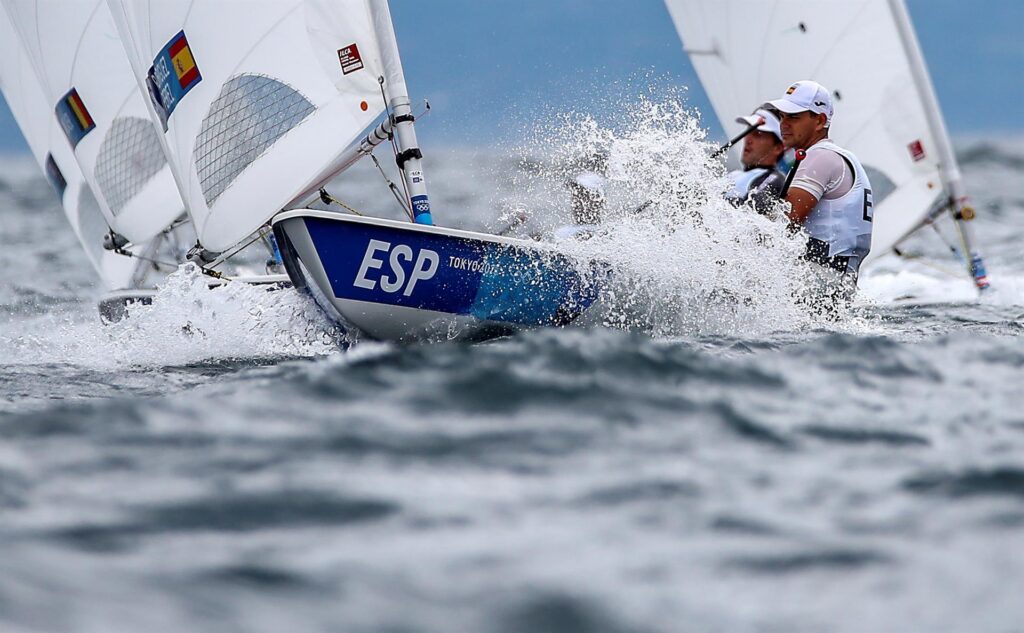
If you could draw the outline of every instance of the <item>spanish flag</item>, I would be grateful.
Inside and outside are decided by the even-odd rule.
[[[169,45],[168,52],[180,86],[183,90],[187,90],[201,79],[201,77],[184,33],[180,32]]]

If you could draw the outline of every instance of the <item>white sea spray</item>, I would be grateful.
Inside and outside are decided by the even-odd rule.
[[[339,335],[309,298],[290,289],[261,287],[239,282],[230,282],[218,287],[210,287],[206,276],[195,265],[187,264],[167,278],[149,306],[138,305],[130,308],[129,317],[111,326],[110,335],[127,345],[145,346],[153,340],[160,341],[160,356],[174,356],[179,348],[184,362],[200,347],[211,358],[228,358],[269,357],[285,355],[305,356],[325,354],[338,350]]]
[[[563,114],[550,124],[540,126],[521,150],[526,167],[516,179],[514,196],[503,206],[531,216],[523,231],[549,235],[557,225],[571,222],[567,184],[574,175],[599,163],[607,178],[602,228],[587,239],[561,241],[561,251],[610,265],[614,280],[601,295],[602,322],[607,326],[644,330],[659,336],[726,333],[739,334],[795,329],[826,323],[800,300],[807,290],[810,267],[800,260],[804,240],[791,234],[777,209],[773,219],[757,213],[747,206],[735,207],[723,198],[729,186],[724,164],[710,156],[715,146],[709,142],[697,116],[676,96],[659,99],[643,96],[624,108],[621,120],[606,125],[585,114]]]
[[[289,289],[269,289],[238,282],[211,287],[208,278],[194,265],[188,264],[167,277],[158,288],[151,305],[133,304],[128,307],[128,318],[104,326],[97,317],[56,312],[38,317],[24,331],[0,341],[11,362],[35,364],[57,362],[96,368],[150,367],[184,365],[221,360],[316,356],[337,353],[345,341],[344,336],[332,326],[310,298]]]

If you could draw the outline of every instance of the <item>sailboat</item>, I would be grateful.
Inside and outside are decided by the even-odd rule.
[[[196,238],[136,80],[126,59],[111,15],[104,1],[57,3],[19,1],[4,2],[0,17],[0,87],[33,154],[59,196],[65,214],[106,290],[98,305],[101,318],[108,322],[124,317],[128,304],[150,301],[158,284],[181,264]]]
[[[46,93],[15,28],[5,11],[0,11],[0,88],[12,113],[24,136],[34,158],[61,201],[62,208],[90,263],[106,288],[112,290],[145,285],[149,272],[148,267],[139,267],[139,260],[121,256],[102,247],[110,228],[98,200],[87,182],[63,130],[54,114],[51,98]]]
[[[108,0],[108,4],[155,130],[198,240],[192,259],[211,272],[254,240],[271,240],[295,289],[309,292],[328,314],[353,332],[383,340],[480,338],[528,327],[569,324],[594,304],[605,272],[597,262],[573,262],[549,245],[435,226],[427,186],[427,177],[387,0],[250,0],[243,5],[205,0],[154,3],[140,0]],[[405,222],[306,208],[310,201],[321,198],[324,184],[385,143],[392,147],[402,184],[382,188],[382,202],[390,187],[409,218]]]
[[[903,0],[665,0],[680,38],[724,130],[733,129],[735,117],[753,110],[799,79],[812,79],[832,89],[837,113],[829,135],[837,144],[854,152],[865,166],[874,189],[874,221],[871,250],[864,266],[888,253],[901,254],[900,244],[910,235],[945,216],[951,217],[958,239],[951,247],[980,291],[989,285],[970,221],[976,216],[968,201],[964,184],[919,43]]]

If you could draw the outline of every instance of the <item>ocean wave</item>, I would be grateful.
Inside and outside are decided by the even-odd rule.
[[[975,141],[957,148],[957,161],[965,168],[970,168],[991,166],[1018,171],[1024,171],[1024,153],[1020,152],[1019,145],[1002,144],[990,141]]]

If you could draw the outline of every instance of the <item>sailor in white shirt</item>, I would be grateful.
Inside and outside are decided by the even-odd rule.
[[[740,160],[743,168],[731,171],[728,175],[732,183],[732,189],[726,194],[726,198],[738,206],[750,201],[758,212],[766,214],[778,200],[785,180],[784,170],[788,171],[783,160],[785,152],[779,120],[776,115],[762,108],[750,115],[736,118],[737,123],[742,123],[757,128],[745,136]]]
[[[585,239],[600,227],[605,201],[605,194],[606,178],[596,171],[586,170],[579,173],[567,183],[571,198],[572,208],[573,224],[560,227],[554,230],[554,236],[557,241],[572,238]]]
[[[764,107],[780,112],[782,139],[787,148],[806,150],[806,158],[801,162],[786,196],[791,208],[787,215],[792,225],[801,229],[808,235],[806,259],[839,273],[850,297],[855,289],[858,270],[870,247],[872,224],[872,200],[871,185],[864,168],[853,153],[836,145],[828,137],[833,115],[833,103],[830,91],[814,81],[799,81],[788,88],[782,98],[766,103]]]

